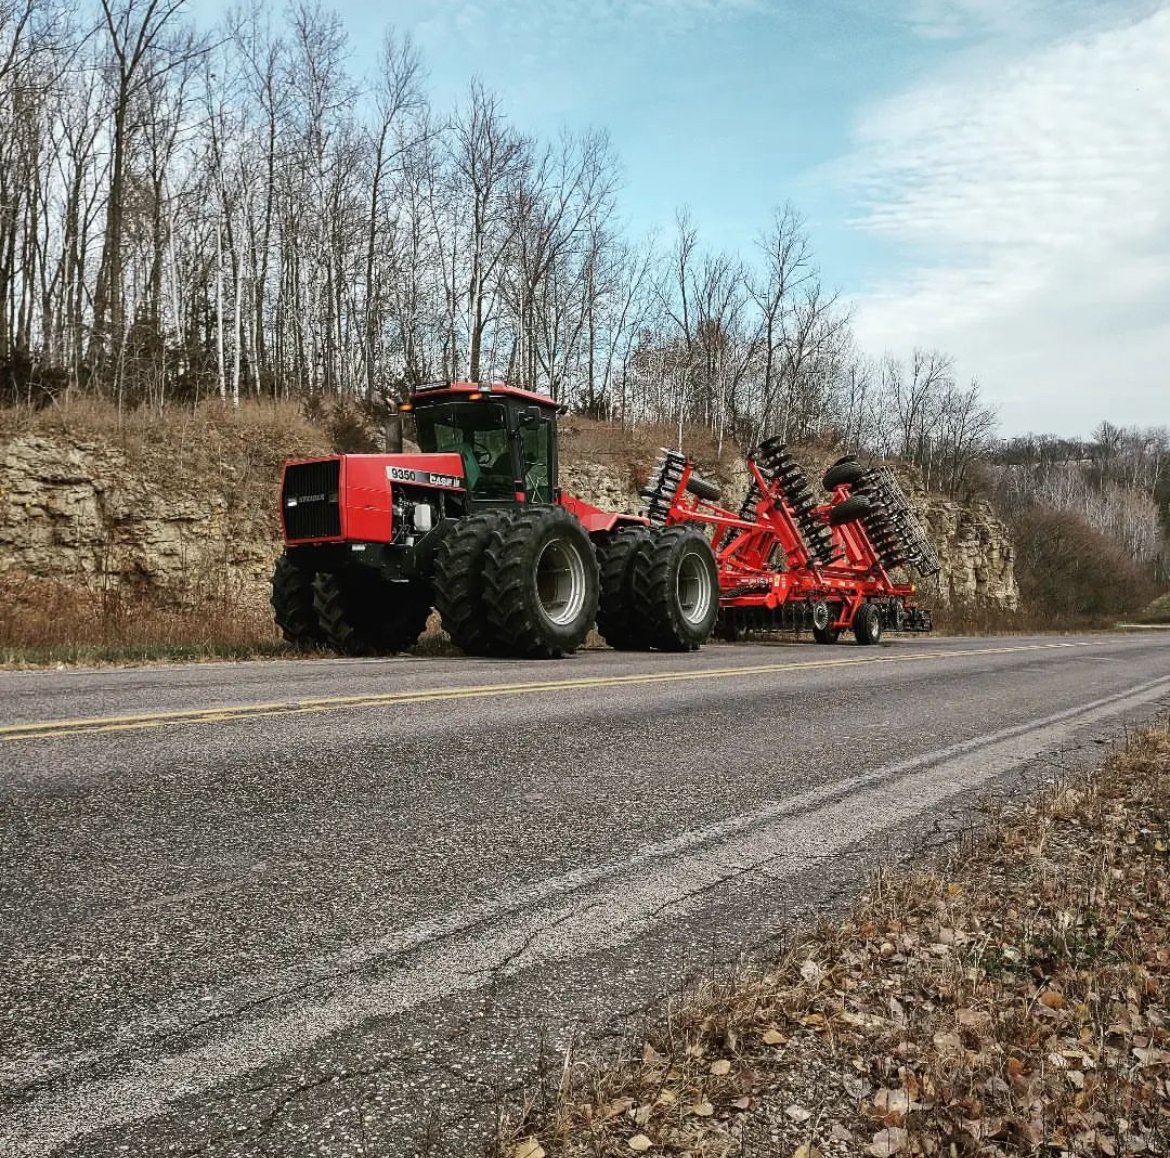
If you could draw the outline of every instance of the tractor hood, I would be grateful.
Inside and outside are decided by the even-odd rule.
[[[465,486],[465,471],[461,455],[454,453],[408,453],[400,454],[350,454],[287,462],[283,469],[281,491],[281,519],[285,540],[289,543],[360,541],[389,544],[394,538],[393,516],[397,497],[399,506],[408,492],[421,498],[423,490],[462,491]]]

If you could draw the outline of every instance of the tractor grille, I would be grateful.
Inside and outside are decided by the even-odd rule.
[[[282,495],[282,503],[287,539],[292,540],[334,538],[341,536],[339,496],[340,459],[331,459],[290,465],[285,471]]]

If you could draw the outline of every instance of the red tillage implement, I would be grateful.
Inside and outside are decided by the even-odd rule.
[[[823,475],[828,500],[816,500],[804,471],[776,439],[765,442],[746,460],[751,480],[747,494],[737,513],[717,505],[718,489],[694,475],[693,462],[679,452],[665,450],[644,491],[645,515],[656,525],[698,524],[709,538],[716,557],[721,593],[717,634],[732,640],[751,630],[811,629],[818,643],[834,643],[842,631],[852,630],[859,643],[876,644],[884,631],[930,631],[931,613],[914,602],[915,586],[890,577],[894,568],[913,569],[922,577],[937,573],[940,563],[892,472],[887,467],[867,469],[851,458],[839,460]]]

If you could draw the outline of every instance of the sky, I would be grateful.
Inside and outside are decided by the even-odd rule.
[[[1009,435],[1030,430],[1087,435],[1103,418],[1118,424],[1170,425],[1170,0],[331,0],[351,33],[359,69],[389,23],[412,35],[426,62],[432,98],[440,108],[457,102],[473,73],[498,92],[517,127],[549,136],[561,128],[605,127],[623,166],[620,209],[632,234],[669,234],[677,207],[687,206],[705,244],[749,254],[775,207],[792,201],[807,221],[825,282],[849,302],[860,347],[871,354],[905,356],[916,344],[952,353],[962,381],[977,378]]]

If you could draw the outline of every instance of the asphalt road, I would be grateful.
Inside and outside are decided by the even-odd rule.
[[[918,856],[971,821],[975,803],[1100,758],[1101,744],[1170,707],[1170,634],[901,641],[881,646],[720,645],[686,657],[594,652],[552,663],[449,659],[339,660],[0,674],[0,1155],[287,1155],[474,1153],[489,1134],[496,1106],[542,1078],[556,1082],[566,1047],[627,1032],[687,981],[774,946],[794,927],[855,893],[874,863]]]

